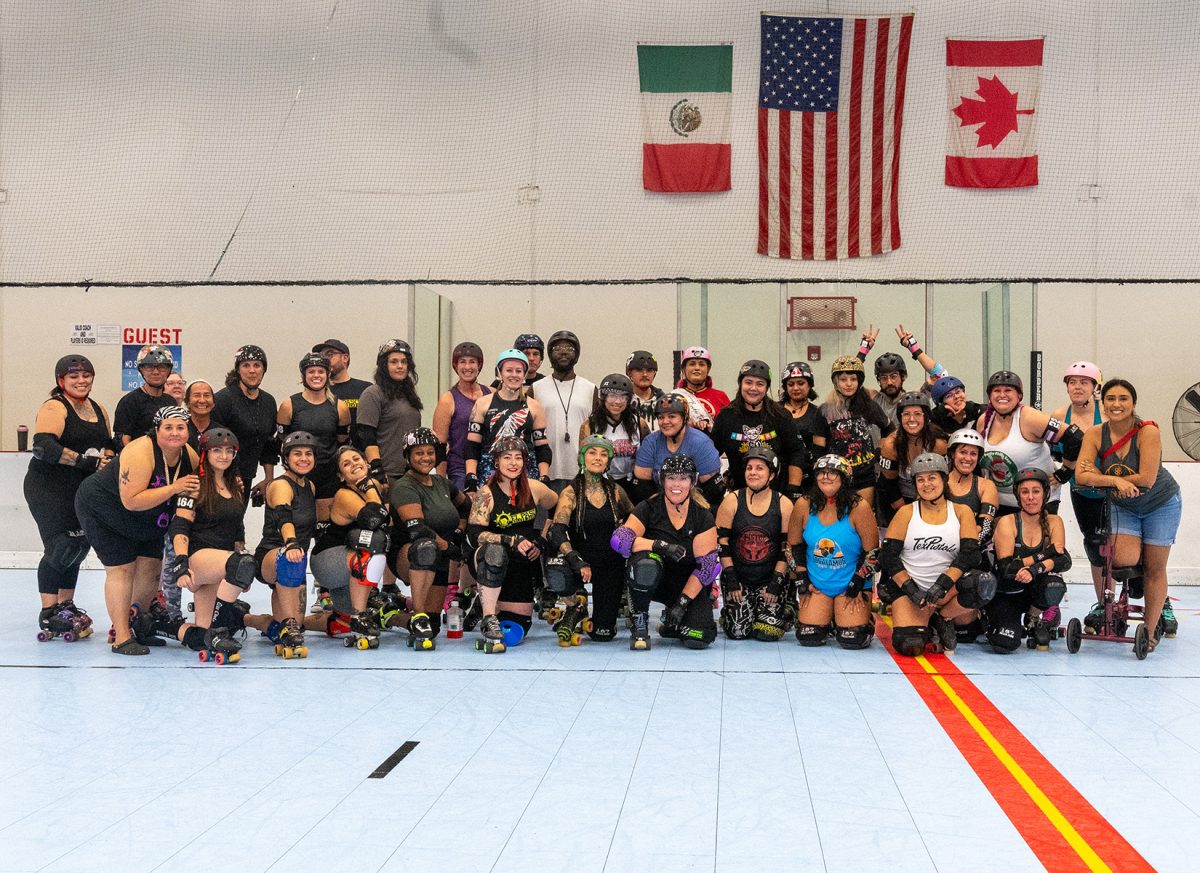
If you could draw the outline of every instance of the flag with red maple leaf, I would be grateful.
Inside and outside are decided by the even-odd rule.
[[[1038,182],[1038,160],[1035,137],[1037,108],[1044,39],[1039,37],[1016,39],[947,39],[948,140],[944,182],[951,187],[1002,188],[1035,186]]]

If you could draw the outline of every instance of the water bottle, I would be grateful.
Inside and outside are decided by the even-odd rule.
[[[17,440],[18,452],[26,452],[28,449],[28,435],[29,431],[27,425],[19,425],[17,429]]]
[[[446,613],[446,617],[447,639],[461,639],[463,636],[463,614],[461,608],[455,600]]]

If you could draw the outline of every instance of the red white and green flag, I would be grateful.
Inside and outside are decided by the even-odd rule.
[[[945,166],[945,184],[950,186],[976,188],[1006,188],[1036,186],[1038,182],[1038,159],[1036,141],[1037,102],[1039,98],[1044,38],[1007,39],[946,39],[948,97],[948,139]]]
[[[730,190],[732,44],[718,45],[641,45],[637,46],[644,131],[643,156],[643,182],[645,190],[665,192],[712,192]]]

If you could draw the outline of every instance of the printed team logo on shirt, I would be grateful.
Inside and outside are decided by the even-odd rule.
[[[864,420],[857,418],[844,418],[829,423],[830,435],[829,440],[831,444],[829,448],[847,459],[853,468],[874,463],[876,454],[869,426]]]
[[[1136,475],[1136,471],[1120,461],[1116,461],[1104,468],[1104,474],[1112,476],[1125,477]]]
[[[738,532],[735,543],[735,551],[739,560],[745,563],[754,564],[762,563],[769,559],[774,549],[774,543],[768,531],[760,527],[751,526]]]
[[[811,555],[817,565],[828,570],[843,569],[846,565],[844,553],[840,545],[834,540],[824,537],[819,539],[813,548]]]
[[[1004,453],[997,450],[989,450],[984,453],[981,462],[981,469],[987,477],[993,480],[1000,489],[1011,488],[1017,473],[1016,464]]]
[[[742,425],[742,433],[730,433],[730,439],[735,442],[740,443],[738,451],[744,455],[751,447],[766,445],[777,438],[777,432],[773,430],[765,433],[763,431],[763,425],[752,426]]]
[[[505,410],[493,410],[488,413],[488,432],[495,431],[493,442],[505,437],[519,436],[528,419],[529,409],[526,405],[510,412]],[[507,420],[502,424],[498,424],[507,416]]]
[[[613,440],[614,454],[617,457],[632,457],[636,455],[637,448],[637,444],[627,439]]]
[[[940,535],[935,535],[926,537],[918,537],[914,538],[912,547],[913,551],[937,551],[958,553],[958,543],[949,543]]]
[[[537,511],[536,507],[524,511],[514,512],[501,512],[493,516],[492,521],[495,526],[501,528],[506,528],[526,523],[531,523],[535,520]]]

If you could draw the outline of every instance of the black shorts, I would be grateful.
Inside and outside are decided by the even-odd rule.
[[[134,539],[105,525],[83,504],[77,504],[76,509],[81,526],[87,539],[104,567],[115,567],[130,564],[140,557],[161,560],[164,552],[165,532],[156,531],[153,536],[142,539]]]

